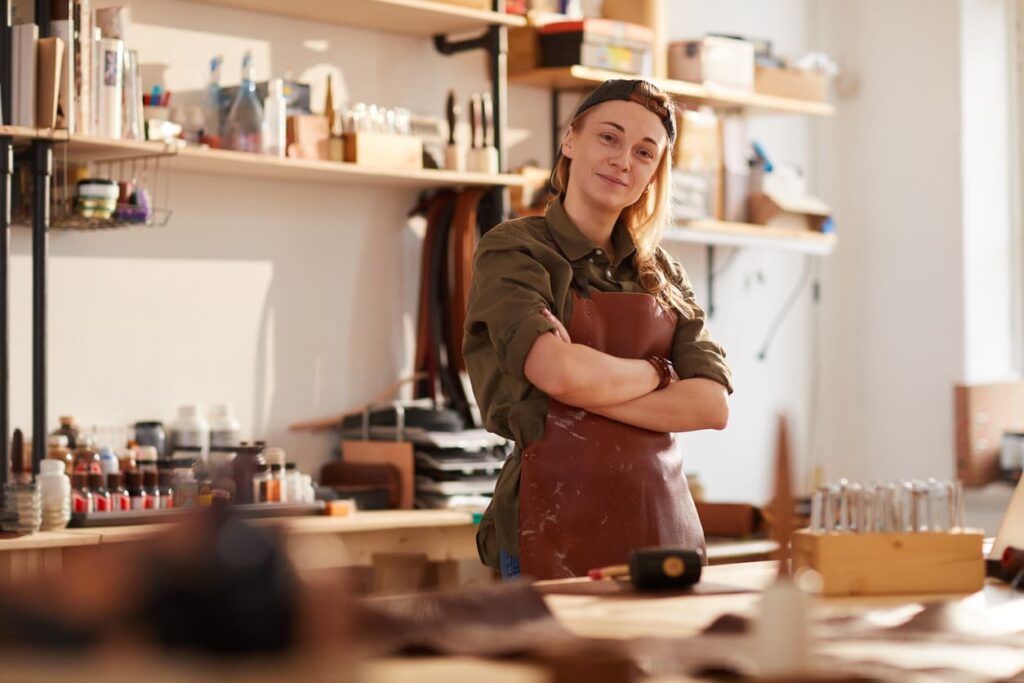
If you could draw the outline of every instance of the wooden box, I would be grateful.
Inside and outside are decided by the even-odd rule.
[[[754,91],[763,94],[812,101],[826,101],[828,97],[828,77],[824,74],[819,72],[756,66],[755,70]]]
[[[998,479],[1000,472],[999,457],[1004,432],[1024,432],[1024,413],[1020,408],[1024,403],[1024,382],[1017,381],[991,384],[958,384],[954,386],[955,432],[957,477],[968,487],[983,486]]]
[[[807,567],[815,569],[823,579],[822,593],[827,596],[876,595],[951,593],[971,593],[981,589],[985,579],[985,567],[982,547],[983,535],[982,531],[969,529],[960,532],[852,533],[817,532],[804,529],[794,533],[792,539],[793,568]]]
[[[344,161],[367,166],[414,170],[423,168],[423,143],[418,137],[413,136],[378,133],[344,133]]]

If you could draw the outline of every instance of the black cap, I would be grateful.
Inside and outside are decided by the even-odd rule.
[[[616,100],[629,101],[638,103],[657,115],[662,122],[668,134],[670,147],[675,141],[676,137],[675,104],[673,100],[669,99],[667,107],[654,96],[661,94],[661,90],[651,83],[642,79],[613,79],[604,82],[595,88],[578,107],[573,116],[574,120],[586,110],[604,102]]]

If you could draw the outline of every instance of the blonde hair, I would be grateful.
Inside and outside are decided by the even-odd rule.
[[[688,318],[695,318],[696,311],[686,299],[682,290],[670,279],[671,263],[660,246],[665,229],[672,223],[672,150],[670,142],[664,150],[650,183],[635,203],[624,208],[620,215],[635,245],[634,263],[642,289],[655,297],[664,308],[673,309]],[[668,95],[647,83],[642,92],[634,91],[630,99],[663,118],[666,112],[674,116],[674,103]],[[560,154],[551,175],[551,185],[558,197],[567,191],[572,160]],[[569,124],[570,129],[578,132],[590,111],[589,109],[576,116]]]

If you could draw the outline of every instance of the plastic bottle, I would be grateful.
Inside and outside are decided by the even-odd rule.
[[[284,486],[285,492],[285,499],[290,503],[302,503],[303,499],[301,487],[302,483],[301,474],[297,469],[297,463],[288,461],[285,465],[285,482]]]
[[[100,473],[90,473],[88,476],[88,484],[93,500],[92,508],[94,512],[108,512],[112,511],[112,501],[111,496],[104,485],[104,475]]]
[[[144,509],[158,509],[160,506],[160,492],[158,486],[158,471],[154,470],[147,470],[143,472],[143,489],[145,493]]]
[[[193,404],[179,406],[177,418],[171,426],[170,439],[172,454],[186,451],[195,453],[197,457],[206,458],[209,435],[209,425],[201,415],[200,406]]]
[[[112,473],[120,471],[120,464],[118,456],[110,446],[102,446],[99,450],[97,455],[102,473],[106,475]]]
[[[55,458],[49,458],[40,463],[39,480],[43,513],[41,529],[45,531],[50,530],[57,530],[66,527],[71,515],[71,481],[65,470],[65,463]]]
[[[284,94],[284,84],[282,79],[272,79],[268,85],[268,95],[264,102],[264,114],[262,132],[262,150],[264,154],[282,158],[286,156],[286,136],[287,104]]]
[[[243,59],[241,82],[237,94],[224,123],[222,137],[226,147],[237,151],[259,153],[262,147],[261,138],[263,111],[256,93],[251,51],[246,53]]]
[[[174,467],[172,475],[172,484],[175,491],[175,507],[183,508],[194,507],[198,506],[198,486],[193,468],[195,464],[195,458],[176,457],[173,461]]]
[[[74,472],[86,475],[94,473],[101,474],[102,470],[99,458],[97,451],[93,447],[91,441],[88,437],[82,437],[78,439],[78,444],[74,451]]]
[[[68,448],[68,439],[66,435],[62,434],[51,434],[47,439],[48,448],[47,455],[47,459],[58,461],[63,464],[65,473],[69,476],[74,472],[74,457],[71,449]]]
[[[264,451],[264,459],[270,470],[268,487],[267,502],[288,502],[285,485],[285,472],[286,457],[285,450],[274,447],[268,448]]]
[[[253,498],[253,502],[258,503],[274,502],[271,499],[271,482],[273,481],[270,474],[269,466],[265,462],[261,462],[256,465],[253,480],[253,487],[254,493]]]
[[[158,477],[159,509],[170,509],[175,507],[175,500],[173,484],[173,472],[167,469],[159,470]]]
[[[127,473],[128,491],[131,510],[141,510],[146,508],[146,493],[143,487],[143,472],[139,470],[134,470]]]
[[[73,416],[60,416],[59,421],[60,427],[51,434],[54,435],[64,435],[67,439],[67,447],[73,450],[77,447],[77,439],[79,435],[79,429],[76,424]]]
[[[136,451],[136,460],[139,471],[157,470],[158,452],[155,446],[139,446]]]
[[[72,508],[75,513],[91,513],[93,510],[93,499],[92,494],[88,486],[88,473],[76,471],[72,476],[71,480],[72,494]]]
[[[221,130],[220,71],[223,60],[222,55],[215,55],[210,62],[210,71],[202,113],[203,117],[203,130],[199,141],[213,148],[218,148],[222,146],[221,139]]]
[[[209,449],[211,453],[215,451],[234,453],[241,442],[241,429],[239,421],[234,417],[231,404],[219,404],[211,407],[209,426]]]
[[[130,498],[127,490],[124,485],[124,475],[122,472],[107,474],[107,488],[111,498],[111,507],[113,511],[125,511],[130,510]]]

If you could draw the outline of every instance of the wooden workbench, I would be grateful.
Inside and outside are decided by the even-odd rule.
[[[389,510],[385,511],[363,511],[341,517],[315,516],[252,520],[257,524],[273,526],[282,532],[290,555],[297,570],[304,573],[348,567],[372,566],[374,554],[389,553],[423,554],[429,563],[449,565],[448,572],[455,571],[452,563],[463,563],[463,574],[469,572],[478,561],[475,539],[476,527],[471,513],[436,510]],[[0,582],[20,582],[39,575],[59,572],[65,556],[75,552],[95,552],[110,544],[139,541],[151,538],[168,528],[167,523],[113,527],[96,527],[37,533],[15,538],[0,538]],[[772,541],[757,540],[709,543],[708,553],[711,564],[757,560],[767,558],[776,546]],[[476,572],[476,578],[485,578],[486,570]],[[450,575],[443,585],[451,586],[454,580]]]

